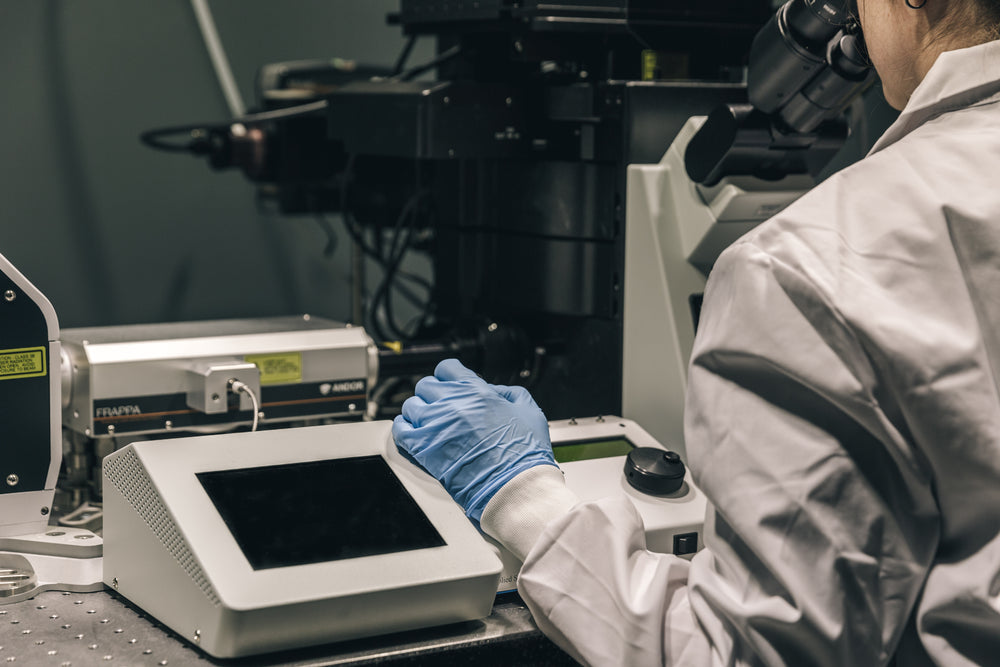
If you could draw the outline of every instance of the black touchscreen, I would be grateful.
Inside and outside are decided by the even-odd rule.
[[[197,473],[198,478],[254,570],[301,565],[441,546],[446,543],[381,456],[366,456],[271,466]]]

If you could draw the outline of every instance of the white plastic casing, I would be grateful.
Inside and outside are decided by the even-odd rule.
[[[567,487],[583,502],[616,496],[626,496],[635,505],[643,520],[648,550],[656,552],[675,553],[675,537],[686,537],[684,553],[678,555],[689,559],[694,553],[688,549],[703,549],[703,529],[708,503],[703,493],[694,485],[688,472],[681,488],[675,493],[664,496],[652,496],[634,489],[626,479],[624,471],[626,455],[561,463]],[[652,447],[668,451],[669,447],[660,442],[634,421],[612,416],[554,421],[549,423],[551,441],[555,449],[564,444],[625,438],[636,447]],[[498,588],[500,592],[515,589],[521,563],[511,554],[498,546],[504,566]]]
[[[212,656],[234,657],[481,618],[490,614],[501,562],[437,481],[401,457],[391,440],[391,422],[369,422],[133,443],[104,460],[104,582]],[[444,540],[445,546],[301,565],[254,570],[198,479],[196,473],[373,455],[381,456]],[[330,508],[330,512],[352,511],[350,507]]]

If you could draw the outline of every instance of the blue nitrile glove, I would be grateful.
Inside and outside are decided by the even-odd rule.
[[[525,388],[490,385],[454,358],[439,363],[433,377],[425,377],[417,383],[414,396],[406,400],[392,427],[396,445],[437,478],[470,518],[478,522],[487,503],[504,484],[521,472],[538,465],[555,465],[546,418]]]

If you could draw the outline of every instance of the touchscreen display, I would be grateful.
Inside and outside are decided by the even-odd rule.
[[[585,441],[575,441],[560,443],[553,443],[554,457],[558,463],[562,463],[627,455],[635,446],[626,438],[609,438],[604,439]]]
[[[252,567],[256,570],[316,563],[442,546],[446,543],[381,456],[366,456],[271,466],[197,473],[197,477]]]

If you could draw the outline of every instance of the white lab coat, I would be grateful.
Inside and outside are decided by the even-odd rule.
[[[575,506],[552,468],[522,474],[501,490],[484,513],[482,527],[526,557],[518,588],[544,632],[582,662],[594,665],[879,665],[896,655],[898,665],[1000,665],[1000,156],[1000,41],[941,55],[902,113],[865,159],[834,176],[724,252],[711,274],[690,369],[685,438],[695,481],[715,507],[706,548],[690,561],[645,551],[640,517],[627,500],[609,500]]]

